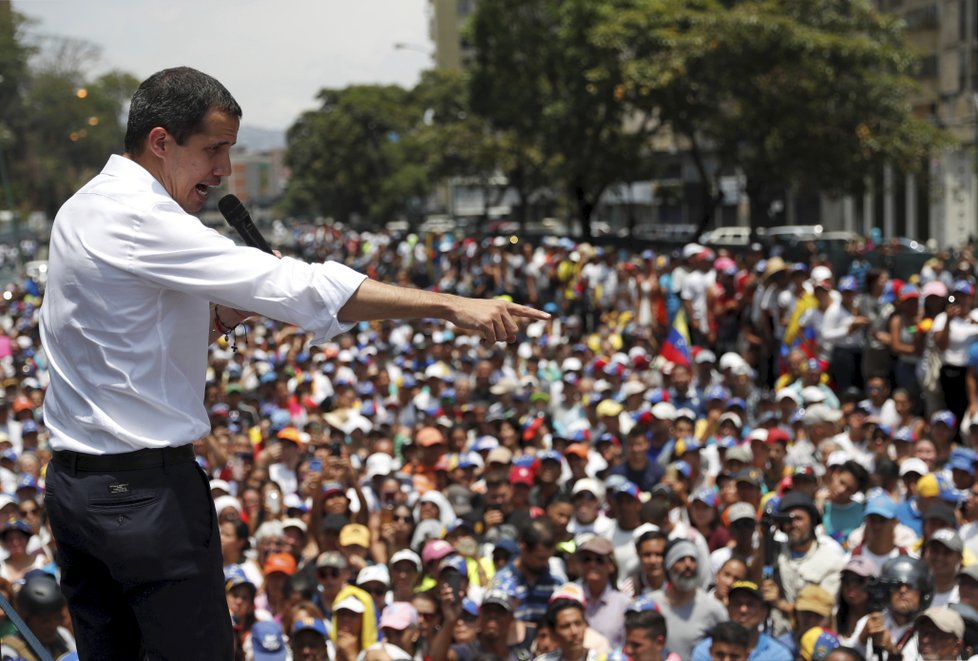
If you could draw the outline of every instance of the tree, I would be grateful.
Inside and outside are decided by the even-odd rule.
[[[372,221],[383,222],[393,220],[410,211],[410,202],[427,194],[428,182],[424,162],[405,147],[404,137],[416,123],[417,109],[410,104],[408,92],[401,87],[365,85],[339,89],[324,89],[319,94],[321,108],[303,114],[288,131],[286,163],[293,171],[286,197],[286,205],[292,212],[324,214],[342,222]]]
[[[619,51],[595,41],[595,30],[621,3],[615,0],[495,0],[480,3],[473,17],[470,32],[475,51],[471,82],[473,109],[488,120],[493,129],[509,134],[519,148],[513,169],[529,174],[541,163],[566,194],[575,211],[585,237],[591,236],[590,218],[603,192],[611,184],[641,176],[648,137],[659,125],[651,115],[633,115],[622,99],[623,70]]]
[[[82,73],[56,67],[49,70],[35,71],[27,85],[25,97],[26,118],[23,137],[27,155],[15,170],[21,178],[21,205],[29,209],[42,209],[52,216],[69,196],[102,168],[109,154],[122,152],[126,104],[140,82],[132,75],[116,71],[105,74],[94,80],[87,80]]]
[[[711,173],[698,161],[701,177],[715,191],[719,171],[744,173],[753,226],[761,223],[772,195],[779,189],[812,190],[841,194],[860,190],[868,174],[887,162],[909,172],[922,166],[926,157],[945,140],[943,133],[912,113],[914,57],[899,21],[878,12],[869,0],[633,0],[620,11],[609,15],[595,36],[598,43],[615,50],[624,61],[625,100],[641,111],[658,113],[690,147],[695,160],[706,149],[715,154],[721,167]]]

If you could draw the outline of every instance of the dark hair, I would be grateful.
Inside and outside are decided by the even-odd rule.
[[[548,519],[537,518],[533,520],[523,528],[520,534],[520,541],[528,549],[534,548],[540,546],[553,547],[556,542],[553,530]]]
[[[714,626],[710,633],[712,640],[712,645],[718,642],[741,646],[745,648],[749,647],[750,641],[750,633],[744,626],[732,621],[724,621]]]
[[[853,460],[848,460],[841,465],[841,470],[848,472],[855,478],[859,491],[865,491],[869,483],[869,472],[860,464]]]
[[[495,487],[504,484],[510,483],[508,470],[502,469],[496,469],[494,468],[485,475],[485,482],[487,487]]]
[[[653,529],[645,532],[635,540],[635,546],[638,551],[643,543],[653,540],[663,540],[668,541],[666,534],[660,529]]]
[[[561,491],[557,491],[550,498],[546,503],[545,508],[549,508],[552,504],[564,504],[571,505],[572,503],[571,499],[566,493]]]
[[[667,635],[667,625],[664,617],[660,612],[652,610],[637,612],[626,612],[625,619],[625,628],[627,632],[636,629],[646,629],[650,637],[654,638]]]
[[[848,659],[848,661],[866,661],[866,657],[857,650],[853,648],[845,646],[841,646],[832,650],[831,654],[844,654]]]
[[[199,131],[206,114],[213,109],[241,118],[242,109],[225,87],[213,77],[188,67],[179,67],[159,71],[141,83],[132,97],[124,143],[125,151],[133,155],[141,154],[145,140],[153,128],[162,127],[172,134],[177,143],[182,145],[192,135]]]
[[[584,614],[584,607],[579,601],[567,598],[558,598],[548,605],[545,617],[546,623],[552,628],[556,627],[557,616],[560,612],[569,608],[576,608],[581,611],[583,618]]]
[[[250,548],[250,532],[248,526],[245,522],[239,520],[234,522],[233,521],[235,537],[238,541],[244,541],[245,543],[241,550],[246,550]]]

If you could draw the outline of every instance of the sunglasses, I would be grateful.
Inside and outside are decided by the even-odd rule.
[[[322,568],[317,571],[317,575],[321,578],[337,578],[342,574],[342,570],[335,568]]]
[[[409,523],[413,520],[411,516],[405,515],[394,515],[392,520],[396,522],[402,522]]]
[[[581,554],[579,557],[580,562],[583,564],[605,564],[605,557],[593,554]]]
[[[374,596],[384,596],[387,592],[387,587],[382,587],[364,588],[367,592]]]

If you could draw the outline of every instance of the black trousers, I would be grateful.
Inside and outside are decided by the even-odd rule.
[[[72,618],[80,660],[231,660],[234,652],[233,634],[224,590],[223,567],[219,529],[206,475],[194,462],[192,452],[172,453],[143,451],[121,455],[113,466],[85,464],[86,456],[58,452],[47,468],[45,498],[62,568],[62,586]],[[135,455],[141,461],[126,461]]]

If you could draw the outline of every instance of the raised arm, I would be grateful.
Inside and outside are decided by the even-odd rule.
[[[549,314],[521,305],[498,299],[475,299],[385,284],[367,278],[340,310],[338,317],[340,322],[346,323],[384,319],[438,318],[446,320],[461,328],[478,332],[488,342],[514,341],[522,320],[550,319]]]

